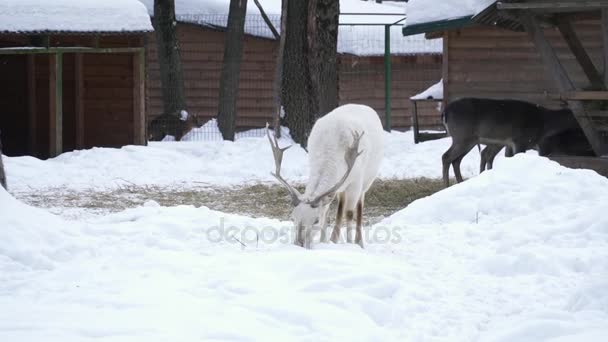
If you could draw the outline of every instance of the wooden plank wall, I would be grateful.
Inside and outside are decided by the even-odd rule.
[[[448,75],[444,75],[449,100],[466,97],[511,98],[529,101],[551,107],[558,107],[560,102],[546,98],[546,94],[559,92],[552,79],[546,73],[539,55],[525,32],[515,32],[493,27],[475,26],[448,33],[446,61],[449,69]],[[602,42],[599,21],[587,21],[575,23],[575,30],[598,70],[602,70]],[[557,30],[552,28],[544,31],[554,47],[558,56],[573,80],[579,87],[585,86],[588,82],[582,70]]]
[[[187,102],[189,111],[205,121],[217,115],[218,106],[219,82],[223,56],[224,33],[192,25],[180,24],[178,29]],[[262,127],[269,118],[274,109],[273,92],[273,80],[276,49],[276,45],[274,41],[246,36],[243,49],[243,57],[237,105],[239,115],[237,123],[238,128],[257,127]],[[154,34],[149,34],[147,45],[147,110],[148,122],[153,118],[162,113],[162,102],[159,65],[157,56],[156,41]]]
[[[217,113],[219,80],[223,55],[224,33],[194,25],[180,24],[178,28],[184,73],[184,79],[189,110],[204,121],[213,118]],[[271,120],[274,109],[272,92],[277,43],[271,40],[246,36],[239,90],[237,128],[241,130],[256,127],[263,127],[267,121]],[[409,97],[425,89],[436,82],[441,78],[441,55],[428,55],[424,56],[393,56],[393,128],[409,128],[411,124],[411,114]],[[368,57],[347,56],[343,55],[340,59],[340,103],[356,102],[373,106],[384,119],[384,69],[382,56]],[[154,34],[149,34],[147,44],[147,112],[148,122],[162,112],[162,104],[159,68]],[[433,105],[423,104],[421,120],[423,126],[433,127],[440,124],[440,116]]]
[[[441,55],[415,55],[411,56],[393,56],[391,60],[392,70],[392,128],[407,128],[411,127],[412,103],[408,98],[423,91],[441,79]],[[340,103],[359,103],[368,105],[375,109],[384,121],[385,105],[384,60],[382,56],[367,57],[349,56],[341,56],[340,63]],[[436,105],[429,103],[419,103],[419,122],[422,128],[434,128],[441,125],[440,112],[436,110]]]
[[[133,54],[83,54],[84,94],[84,147],[89,148],[95,146],[118,147],[133,143]]]
[[[10,156],[21,155],[27,153],[28,139],[28,119],[27,90],[26,65],[27,60],[25,56],[6,56],[0,56],[0,74],[2,81],[0,84],[0,130],[2,131],[3,153]]]

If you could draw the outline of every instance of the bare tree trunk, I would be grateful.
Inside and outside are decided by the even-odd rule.
[[[158,56],[159,61],[164,115],[174,115],[179,116],[179,113],[187,108],[184,90],[183,77],[178,40],[176,32],[175,5],[174,0],[154,0],[154,15],[153,22],[156,33]]]
[[[338,29],[339,11],[339,1],[333,0],[311,0],[310,3],[311,8],[309,12],[309,41],[311,45],[310,51],[311,55],[309,58],[310,66],[310,70],[315,97],[318,101],[318,117],[323,116],[338,106],[338,77],[337,54]]]
[[[285,31],[281,35],[286,37],[283,54],[282,101],[285,112],[285,123],[289,127],[292,138],[303,146],[306,146],[308,137],[318,110],[318,103],[315,99],[309,67],[309,45],[307,41],[308,36],[309,0],[287,0],[287,9]]]
[[[282,90],[283,84],[282,80],[283,70],[283,63],[286,32],[287,10],[288,0],[282,0],[280,24],[280,32],[279,43],[276,60],[273,86],[275,105],[276,105],[273,125],[275,131],[275,135],[278,139],[281,135],[280,127],[281,125],[282,99]]]
[[[240,71],[242,57],[244,26],[246,14],[247,0],[231,0],[230,4],[222,69],[220,81],[220,87],[218,111],[218,125],[224,140],[234,140],[236,127],[237,105]]]
[[[306,146],[309,133],[316,119],[322,116],[337,107],[338,103],[337,41],[338,29],[339,1],[334,0],[282,0],[287,2],[287,13],[285,17],[285,32],[281,32],[285,39],[285,44],[283,54],[283,78],[282,101],[286,114],[285,121],[294,140],[302,145]]]

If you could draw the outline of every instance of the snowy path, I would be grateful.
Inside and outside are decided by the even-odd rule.
[[[10,190],[16,192],[26,192],[49,188],[82,190],[115,188],[120,186],[145,185],[182,187],[231,186],[262,182],[277,182],[269,175],[274,165],[267,139],[263,137],[243,138],[236,141],[188,142],[169,142],[153,143],[149,146],[127,146],[120,149],[100,148],[65,153],[56,158],[44,161],[29,157],[6,157],[5,163]],[[414,144],[412,134],[394,131],[386,136],[385,158],[379,175],[383,179],[405,179],[422,177],[441,178],[441,156],[451,144],[450,138]],[[286,151],[282,172],[288,180],[302,183],[308,178],[307,156],[304,150],[297,145]],[[479,166],[479,153],[475,149],[463,160],[462,169],[464,177],[476,176]],[[281,146],[292,144],[288,139],[282,139]],[[502,155],[497,158],[496,165],[500,166]]]
[[[608,180],[592,172],[566,169],[543,158],[523,154],[504,162],[502,167],[416,202],[370,229],[366,250],[348,245],[318,245],[312,252],[289,245],[291,224],[269,219],[255,219],[192,207],[161,207],[153,203],[82,223],[63,220],[40,209],[24,206],[0,189],[0,325],[0,341],[189,341],[193,340],[276,341],[604,341],[608,339],[608,195]],[[217,233],[223,222],[224,234]]]

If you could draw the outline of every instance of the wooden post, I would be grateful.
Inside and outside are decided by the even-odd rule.
[[[546,38],[542,29],[539,24],[537,19],[528,12],[524,12],[519,17],[520,21],[528,33],[540,55],[550,75],[554,78],[559,89],[562,93],[575,91],[575,87],[560,62],[554,50]],[[578,122],[585,134],[595,153],[599,156],[604,155],[608,153],[608,147],[599,134],[586,114],[585,109],[582,102],[570,100],[568,104]]]
[[[385,123],[384,127],[387,132],[391,132],[391,120],[392,100],[392,96],[391,92],[392,88],[392,77],[391,60],[390,33],[391,25],[385,25],[385,36],[384,38],[385,42],[384,65],[385,95]]]
[[[63,114],[62,110],[63,106],[62,99],[62,65],[63,57],[61,53],[49,54],[49,114],[50,118],[49,123],[50,132],[49,156],[54,157],[62,153],[62,136]]]
[[[414,140],[415,144],[419,143],[419,127],[418,118],[417,105],[417,101],[412,101],[413,107],[413,111],[412,118],[413,128]]]
[[[601,12],[601,25],[603,45],[603,52],[604,74],[604,84],[608,89],[608,9],[604,8]]]
[[[33,156],[37,156],[37,106],[36,83],[36,75],[35,54],[27,54],[27,72],[28,106],[28,123],[29,127],[28,138],[28,153]]]
[[[580,65],[595,90],[601,90],[605,89],[602,77],[593,63],[576,34],[571,23],[567,17],[563,16],[558,17],[557,26],[562,36]]]
[[[448,92],[449,68],[449,39],[448,41],[449,35],[449,31],[445,31],[443,38],[443,45],[442,68],[442,72],[443,94],[443,108],[447,107],[449,100]]]
[[[133,144],[146,145],[147,141],[146,136],[145,99],[145,54],[143,48],[141,51],[133,55]]]
[[[75,125],[76,149],[84,149],[84,95],[85,90],[84,88],[83,65],[83,53],[76,53],[75,56]]]

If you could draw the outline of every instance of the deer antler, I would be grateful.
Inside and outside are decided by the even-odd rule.
[[[333,193],[337,191],[343,184],[346,180],[350,174],[355,164],[357,158],[363,151],[358,152],[360,140],[364,133],[353,132],[354,141],[352,146],[346,150],[344,157],[347,164],[347,169],[345,173],[341,179],[332,187],[314,199],[311,204],[317,205],[324,197]]]
[[[284,151],[291,147],[291,145],[280,149],[276,136],[272,139],[268,128],[269,126],[267,122],[266,129],[267,136],[271,146],[274,158],[275,164],[275,173],[271,172],[272,175],[287,189],[290,194],[293,206],[297,206],[301,201],[301,195],[297,189],[288,184],[286,180],[281,177],[280,173],[281,165]]]

